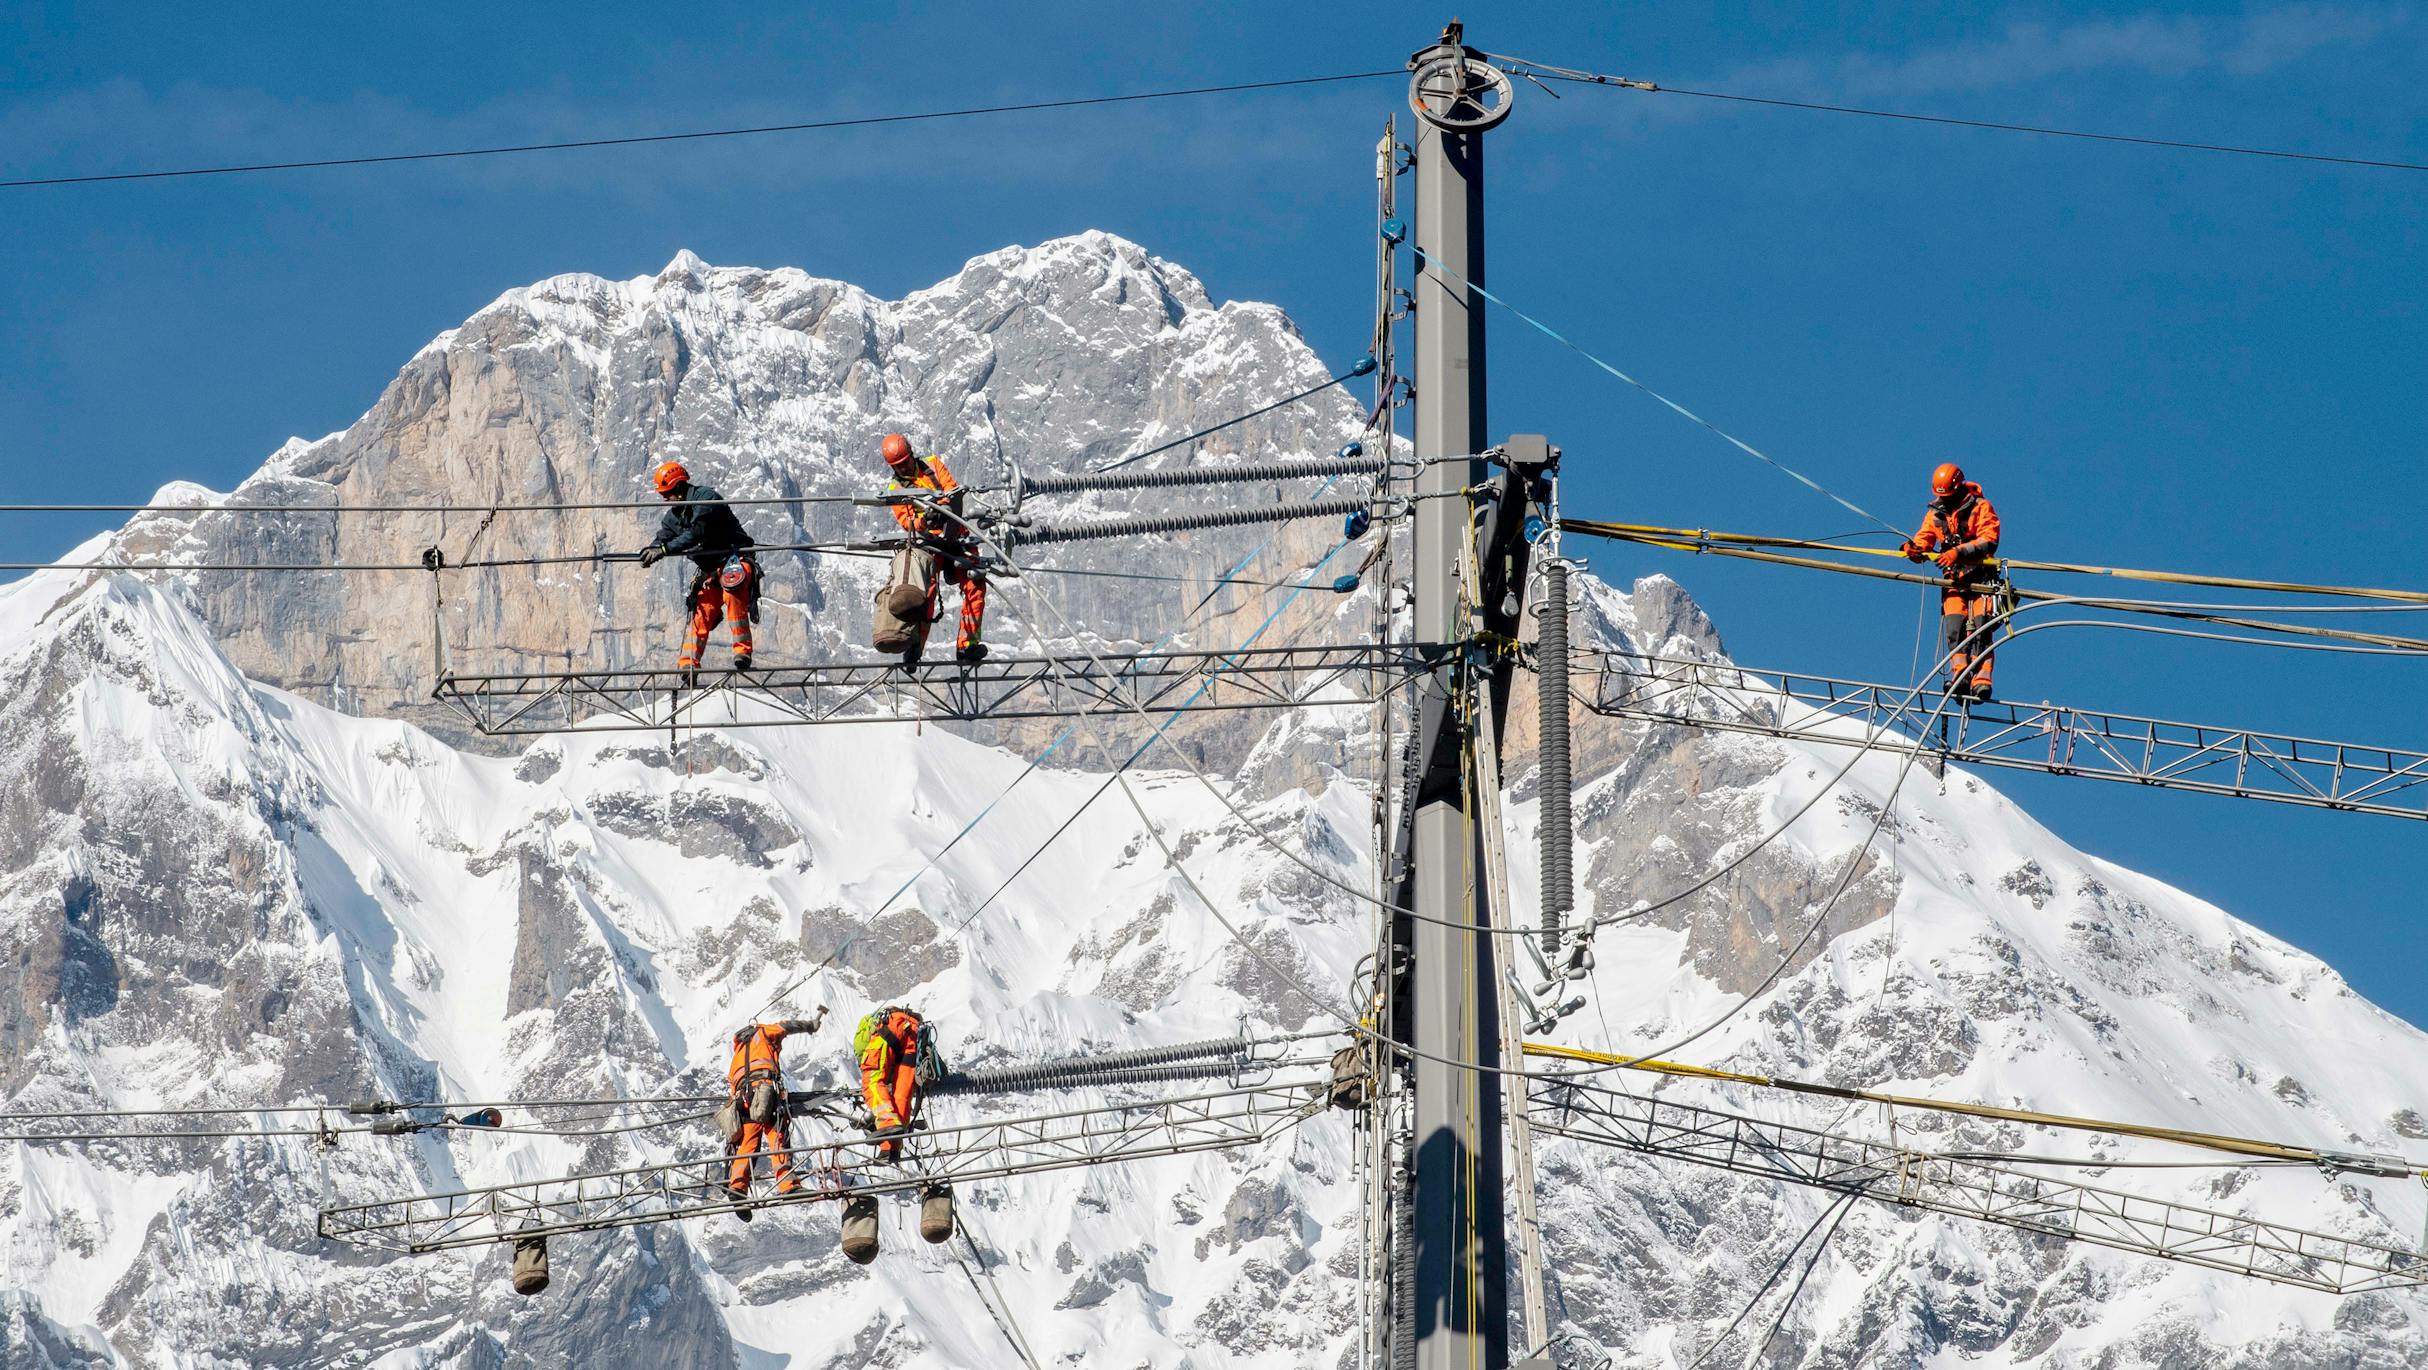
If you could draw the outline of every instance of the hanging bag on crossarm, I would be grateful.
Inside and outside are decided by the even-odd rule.
[[[928,604],[935,588],[939,559],[935,549],[916,540],[896,552],[885,584],[876,592],[872,645],[877,651],[889,653],[905,652],[923,639],[928,625]]]

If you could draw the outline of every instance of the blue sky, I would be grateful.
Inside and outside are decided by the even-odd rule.
[[[1894,520],[1918,514],[1930,465],[1955,457],[1989,486],[2016,555],[2343,583],[2428,584],[2416,533],[2428,472],[2428,176],[2076,143],[1590,89],[1529,87],[1490,147],[1492,286],[1717,422]],[[1370,325],[1370,148],[1402,88],[1385,81],[1311,92],[490,161],[0,192],[0,464],[20,500],[139,500],[170,478],[230,486],[284,439],[350,423],[413,350],[505,289],[563,271],[641,275],[688,246],[713,263],[799,266],[892,295],[937,280],[977,253],[1092,227],[1119,232],[1198,272],[1217,296],[1281,303],[1329,359],[1353,360]],[[9,177],[663,131],[1392,67],[1439,25],[1402,7],[1065,5],[504,7],[241,6],[199,19],[169,7],[12,4],[0,21],[0,169]],[[2405,7],[1728,6],[1720,19],[1673,7],[1460,4],[1472,41],[1492,50],[1690,87],[2428,161],[2428,17]],[[2428,826],[2012,775],[1999,781],[2075,844],[2178,883],[2322,955],[2385,1006],[2428,1022]],[[1613,518],[1821,536],[1856,530],[1849,516],[1503,319],[1494,322],[1493,426],[1550,432],[1568,450],[1571,511]],[[2428,745],[2422,664],[2052,633],[2020,642],[2000,663],[2005,694],[2368,742]],[[1915,594],[1627,549],[1590,549],[1606,576],[1670,571],[1704,600],[1742,662],[1902,680],[1913,657]],[[103,522],[0,516],[6,559],[57,554]]]

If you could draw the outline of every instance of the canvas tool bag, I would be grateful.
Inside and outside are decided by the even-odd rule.
[[[885,584],[876,592],[872,646],[880,652],[893,653],[904,652],[923,639],[928,626],[928,607],[939,571],[940,556],[934,549],[914,543],[899,550],[894,558]]]

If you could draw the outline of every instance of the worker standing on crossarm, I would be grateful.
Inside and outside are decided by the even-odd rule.
[[[759,567],[751,550],[755,544],[718,490],[691,482],[687,468],[670,460],[655,469],[652,488],[670,505],[652,542],[639,556],[645,568],[670,555],[689,556],[696,572],[684,599],[691,616],[687,639],[678,663],[686,684],[694,684],[709,634],[721,620],[729,622],[736,672],[750,669],[753,655],[752,625],[758,617]]]
[[[1942,640],[1948,663],[1948,694],[1955,699],[1985,702],[1991,699],[1995,629],[1991,627],[1999,578],[1993,562],[2000,542],[2000,520],[1979,484],[1969,481],[1956,463],[1944,463],[1932,475],[1933,498],[1920,529],[1900,549],[1911,562],[1935,559],[1942,574]]]
[[[933,1049],[927,1026],[916,1012],[898,1005],[875,1010],[862,1019],[853,1037],[853,1051],[873,1125],[880,1138],[879,1155],[887,1160],[898,1158],[901,1135],[915,1122],[922,1054],[932,1059]]]
[[[778,1195],[791,1195],[800,1188],[792,1170],[790,1116],[782,1074],[781,1047],[788,1036],[813,1034],[825,1018],[823,1007],[811,1020],[791,1019],[747,1025],[733,1033],[728,1103],[720,1112],[728,1146],[727,1191],[736,1200],[748,1199],[756,1159],[763,1154],[769,1161]],[[742,1208],[737,1214],[746,1222],[750,1211]]]
[[[987,651],[982,635],[987,586],[975,541],[958,518],[958,484],[940,457],[919,458],[906,436],[896,432],[883,438],[880,452],[890,471],[889,494],[925,493],[947,501],[952,515],[911,503],[896,504],[892,510],[897,521],[912,540],[912,553],[924,551],[935,558],[931,574],[924,576],[927,618],[933,622],[944,581],[958,586],[961,596],[955,659],[967,665],[983,660]]]

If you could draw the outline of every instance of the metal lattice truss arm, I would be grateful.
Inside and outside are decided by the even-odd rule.
[[[1595,655],[1596,685],[1588,707],[1606,716],[1710,728],[1838,746],[1859,746],[1900,755],[1917,752],[1955,762],[2084,777],[2352,812],[2428,820],[2428,752],[2351,744],[2040,704],[2002,702],[1950,707],[1935,725],[1936,692],[1803,674],[1746,670],[1727,664],[1606,652]]]
[[[1100,655],[1110,676],[1088,654],[991,658],[975,667],[943,662],[908,668],[891,661],[760,667],[743,674],[703,669],[694,688],[675,670],[630,670],[504,675],[447,675],[438,681],[432,697],[456,709],[477,732],[493,736],[543,734],[581,727],[608,730],[661,730],[680,724],[721,728],[899,721],[974,721],[1169,710],[1205,686],[1189,707],[1196,710],[1287,708],[1313,703],[1366,704],[1422,669],[1422,653],[1408,645],[1337,645]]]
[[[910,1134],[899,1162],[880,1157],[876,1139],[834,1116],[795,1118],[792,1158],[800,1189],[777,1195],[762,1175],[750,1206],[762,1208],[1024,1175],[1113,1162],[1248,1146],[1277,1135],[1324,1108],[1326,1080],[1242,1086],[1181,1097],[939,1127]],[[374,1249],[418,1253],[532,1237],[586,1232],[730,1212],[741,1206],[724,1188],[727,1158],[703,1154],[689,1159],[622,1170],[327,1208],[319,1216],[320,1236]]]
[[[1811,1186],[2314,1290],[2342,1294],[2428,1285],[2428,1257],[2417,1252],[2039,1175],[1624,1093],[1607,1087],[1538,1079],[1533,1086],[1532,1120],[1537,1133],[1599,1143],[1750,1175]]]

